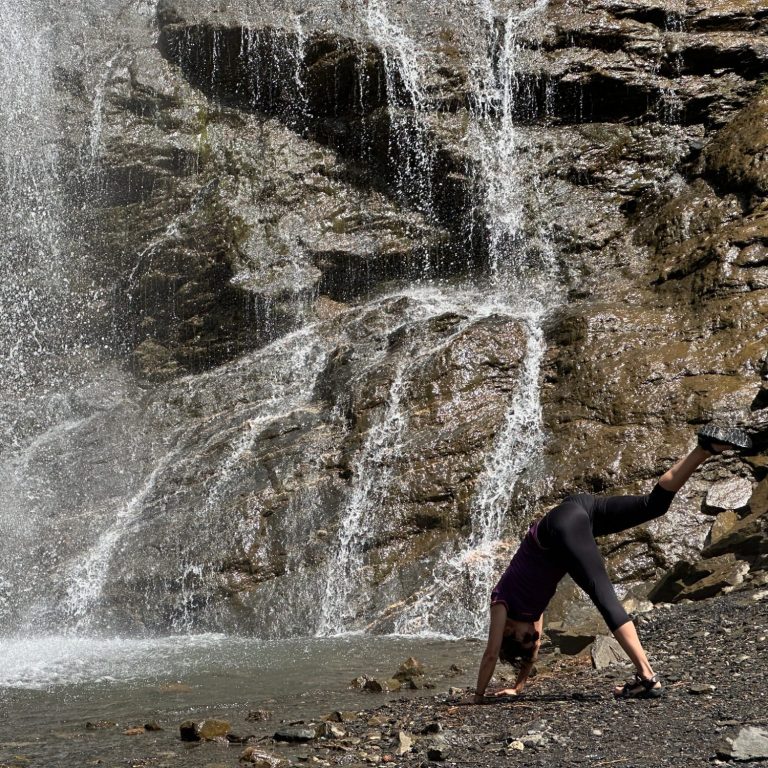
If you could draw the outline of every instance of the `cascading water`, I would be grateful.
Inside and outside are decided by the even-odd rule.
[[[431,264],[424,249],[421,286],[400,289],[370,302],[371,314],[405,301],[364,344],[354,325],[370,310],[342,307],[338,321],[309,322],[299,313],[303,328],[211,373],[139,390],[129,375],[104,366],[108,387],[69,419],[56,417],[37,441],[22,440],[18,428],[10,430],[20,449],[3,468],[9,477],[4,525],[26,510],[33,524],[16,544],[26,555],[0,575],[7,614],[21,631],[34,633],[53,625],[80,633],[196,631],[227,627],[272,637],[301,634],[335,635],[367,627],[366,593],[376,587],[367,553],[383,530],[386,507],[400,481],[396,470],[410,440],[409,412],[403,399],[419,369],[483,320],[499,316],[518,323],[527,338],[516,388],[509,395],[508,411],[478,478],[466,536],[436,549],[427,588],[409,596],[389,625],[398,631],[476,634],[482,630],[485,597],[498,564],[499,541],[508,530],[505,513],[521,477],[533,469],[542,444],[537,375],[543,351],[541,321],[554,300],[546,233],[535,221],[535,176],[522,157],[525,140],[513,118],[525,97],[517,92],[518,34],[547,4],[511,13],[500,25],[487,1],[475,9],[487,27],[486,45],[471,63],[467,141],[475,146],[476,207],[487,229],[487,272],[459,284],[430,285]],[[392,192],[426,218],[436,216],[436,156],[426,75],[429,53],[407,34],[383,1],[368,3],[359,21],[381,56],[389,109],[388,161],[397,165]],[[385,401],[350,458],[348,484],[327,482],[328,456],[298,455],[292,478],[270,464],[269,441],[317,418],[316,433],[332,432],[339,443],[347,439],[344,413],[318,418],[317,387],[334,349],[344,343],[354,348],[360,377],[391,359],[387,340],[437,321],[446,314],[459,318],[449,335],[424,343],[418,331],[400,351]],[[33,266],[34,285],[43,285],[40,268],[58,270],[55,281],[71,315],[73,302],[61,249],[63,212],[56,195],[55,115],[48,114],[40,128],[14,115],[16,143],[27,148],[26,166],[3,143],[6,175],[41,210],[40,227],[11,230],[14,249]],[[291,113],[282,115],[289,127],[310,123],[303,58],[315,42],[297,16],[292,29],[279,33],[239,28],[240,68],[249,75],[238,88],[253,111],[271,105],[274,71],[285,73]],[[157,252],[185,248],[186,228],[216,194],[219,180],[207,178],[187,206],[154,227],[158,234],[136,252],[125,281],[133,301],[136,278]],[[97,67],[81,160],[84,174],[101,172],[108,91],[131,52],[120,46]],[[37,325],[55,326],[48,311],[57,302],[8,301],[20,314],[2,338],[38,340]],[[41,115],[52,98],[45,35],[34,52],[35,94],[15,94],[9,104],[39,98]],[[300,236],[286,231],[298,220],[287,216],[280,223],[285,251],[278,254],[281,271],[311,272]],[[212,32],[210,72],[202,86],[212,92],[225,87],[231,55],[222,32]],[[93,477],[62,496],[67,511],[53,515],[68,471],[80,465],[93,468]],[[15,6],[5,34],[20,40],[32,26],[26,5]],[[28,370],[18,366],[6,383],[29,382]],[[7,206],[2,220],[13,229],[20,211]],[[381,588],[396,603],[404,598],[392,581]],[[28,547],[45,519],[47,531],[39,548]],[[47,562],[31,580],[24,573],[36,559]],[[312,542],[312,558],[291,545],[300,540]],[[60,395],[49,387],[45,393],[47,406],[54,409]],[[58,452],[57,470],[43,480],[44,468]],[[19,294],[19,269],[6,282]],[[232,283],[251,284],[245,268]],[[183,172],[198,173],[201,158]],[[366,89],[360,76],[360,112]],[[185,45],[200,44],[188,34]]]

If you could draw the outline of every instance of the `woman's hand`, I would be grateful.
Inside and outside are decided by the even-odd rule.
[[[497,697],[508,696],[517,696],[520,691],[516,688],[508,688],[497,691],[493,695]]]

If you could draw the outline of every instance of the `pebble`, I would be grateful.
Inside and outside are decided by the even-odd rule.
[[[710,684],[699,683],[697,684],[693,684],[689,686],[688,691],[691,694],[696,695],[700,695],[710,693],[716,690],[715,686]]]
[[[257,709],[249,711],[245,719],[249,721],[258,722],[268,720],[272,717],[272,712],[268,710],[262,709]]]
[[[226,721],[211,719],[207,719],[199,722],[191,720],[187,720],[180,724],[180,736],[182,741],[192,742],[203,740],[211,740],[220,737],[226,736],[230,730],[230,724]]]
[[[411,735],[401,731],[398,734],[398,741],[399,745],[397,750],[397,754],[401,755],[405,754],[411,750],[413,743],[413,739]]]

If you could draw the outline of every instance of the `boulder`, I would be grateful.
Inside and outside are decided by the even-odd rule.
[[[705,541],[705,551],[707,551],[708,547],[717,543],[732,531],[737,524],[739,523],[740,519],[737,513],[730,509],[721,512],[717,516],[714,521]]]
[[[700,600],[718,594],[724,589],[742,584],[750,568],[748,563],[737,559],[735,554],[729,553],[701,560],[695,563],[680,561],[650,590],[649,598],[653,603],[666,602],[676,602],[683,599]]]
[[[739,520],[720,538],[711,542],[702,552],[702,558],[715,558],[726,553],[733,554],[744,559],[751,560],[760,555],[768,553],[768,519],[763,511],[758,510]]]
[[[724,737],[717,749],[718,758],[743,762],[768,760],[768,730],[755,726],[744,726],[735,733]]]
[[[599,671],[618,665],[625,666],[630,662],[629,658],[616,640],[612,637],[601,635],[596,638],[591,647],[590,652],[591,657],[594,668]]]
[[[546,631],[552,643],[555,647],[560,649],[561,653],[569,655],[577,655],[587,648],[595,641],[596,635],[588,631],[584,632],[577,629],[569,630],[560,630],[549,626]]]

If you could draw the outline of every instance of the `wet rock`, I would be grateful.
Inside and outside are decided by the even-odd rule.
[[[147,731],[143,726],[135,726],[137,727],[132,727],[124,730],[123,733],[124,735],[133,736],[143,734]]]
[[[316,738],[316,732],[314,728],[297,726],[287,726],[276,731],[273,736],[273,740],[291,743],[302,743],[311,741]]]
[[[323,738],[338,739],[343,738],[346,734],[345,729],[336,724],[329,722],[323,722],[317,726],[315,733],[318,738]]]
[[[728,760],[733,760],[741,762],[768,760],[768,729],[752,726],[745,726],[738,730],[734,735],[726,736],[717,749],[718,756]]]
[[[255,768],[284,768],[289,765],[289,761],[264,751],[254,746],[249,746],[241,754],[239,758],[240,762],[255,766]]]
[[[255,710],[250,710],[246,716],[246,720],[254,722],[258,722],[265,721],[271,719],[273,715],[272,711],[263,709],[257,709]]]
[[[155,721],[151,721],[143,725],[146,731],[156,732],[164,730],[160,724]]]
[[[713,484],[707,492],[705,503],[707,507],[715,511],[728,510],[737,510],[746,506],[752,496],[752,482],[747,478],[736,477]]]
[[[392,677],[396,680],[410,683],[416,679],[423,678],[425,674],[424,667],[422,663],[413,657],[408,657],[400,666],[398,670]]]
[[[180,736],[182,741],[189,741],[214,740],[218,738],[226,737],[230,730],[230,725],[227,721],[212,719],[208,719],[201,721],[197,721],[187,720],[180,724]]]
[[[629,658],[615,639],[607,636],[598,636],[595,640],[591,647],[590,653],[594,668],[598,670],[603,670],[618,665],[624,666],[629,662]]]
[[[329,722],[335,722],[339,723],[344,722],[351,722],[357,720],[359,716],[357,712],[353,711],[334,711],[325,717],[324,719]]]

